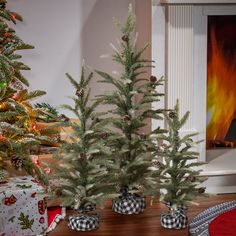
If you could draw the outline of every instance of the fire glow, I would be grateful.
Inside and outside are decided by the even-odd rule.
[[[235,118],[236,102],[236,52],[232,59],[228,60],[225,55],[226,55],[224,46],[224,42],[218,42],[215,27],[212,26],[209,30],[210,38],[210,44],[211,50],[208,50],[207,78],[207,127],[206,138],[208,148],[211,141],[224,141],[226,135],[232,121]]]

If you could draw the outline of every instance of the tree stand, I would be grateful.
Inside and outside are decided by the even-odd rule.
[[[91,210],[95,210],[95,206],[89,206],[89,208],[85,209],[86,208],[81,209],[83,208],[78,209],[78,215],[70,216],[68,220],[68,225],[72,230],[81,231],[89,231],[97,229],[99,226],[99,217],[97,213],[93,212],[91,212]]]
[[[140,195],[130,193],[129,194],[128,189],[123,189],[121,192],[121,194],[118,199],[113,200],[112,204],[112,208],[114,212],[121,214],[129,215],[132,214],[139,214],[143,212],[146,207],[146,198],[144,197],[138,196]]]
[[[164,228],[171,229],[182,229],[187,227],[188,219],[186,213],[187,208],[183,206],[177,207],[177,209],[173,209],[170,205],[166,204],[169,209],[169,213],[166,214],[162,213],[161,216],[161,224]]]

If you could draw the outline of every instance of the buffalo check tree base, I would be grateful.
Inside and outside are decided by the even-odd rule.
[[[164,228],[171,229],[182,229],[187,227],[188,220],[186,215],[184,211],[177,209],[179,210],[171,211],[170,213],[166,214],[161,214],[161,224]]]
[[[72,230],[81,231],[89,231],[97,229],[99,226],[99,216],[96,214],[77,214],[79,215],[70,216],[68,219],[68,225]]]
[[[163,213],[161,215],[161,224],[164,228],[171,229],[183,229],[187,227],[188,221],[187,214],[186,216],[187,207],[183,205],[180,205],[176,207],[172,207],[170,203],[165,203],[165,204],[169,210],[169,211],[167,214]]]
[[[112,208],[114,212],[121,214],[131,215],[132,214],[139,214],[143,212],[146,207],[146,198],[144,197],[139,196],[135,194],[129,193],[127,193],[122,195],[117,199],[112,201]]]

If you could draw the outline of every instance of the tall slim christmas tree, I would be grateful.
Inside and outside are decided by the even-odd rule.
[[[146,194],[157,188],[155,178],[153,178],[152,163],[153,158],[151,154],[152,148],[150,133],[140,133],[140,131],[146,124],[146,119],[150,118],[155,119],[162,119],[163,109],[154,110],[148,106],[153,102],[158,102],[163,94],[157,92],[157,87],[163,85],[163,78],[159,79],[152,75],[149,79],[146,78],[147,68],[152,66],[152,61],[141,58],[148,45],[139,51],[136,51],[135,17],[130,5],[127,20],[123,26],[116,21],[121,33],[121,39],[119,42],[119,50],[114,46],[113,60],[121,66],[122,70],[120,77],[114,77],[114,76],[98,70],[96,72],[103,78],[102,83],[108,83],[114,85],[114,91],[100,96],[99,99],[105,104],[113,105],[109,113],[110,115],[108,119],[111,126],[107,141],[107,145],[111,147],[113,151],[113,160],[117,167],[117,171],[116,175],[118,188],[125,194],[129,192],[137,192],[141,194]],[[154,131],[162,133],[161,128]],[[135,99],[137,95],[140,99]],[[124,213],[131,214],[131,212]],[[140,83],[141,81],[146,83]]]
[[[41,139],[46,139],[36,130],[34,121],[37,114],[30,104],[30,100],[46,93],[42,91],[36,91],[28,92],[27,88],[29,85],[28,81],[23,75],[21,71],[24,70],[30,70],[30,68],[20,61],[22,56],[16,53],[20,50],[31,49],[34,47],[33,46],[26,44],[16,35],[14,30],[9,26],[8,22],[13,22],[14,24],[18,21],[22,21],[22,17],[16,13],[5,9],[6,5],[6,0],[0,0],[0,163],[1,173],[3,173],[3,169],[6,165],[6,161],[9,160],[17,167],[22,167],[29,173],[33,175],[37,174],[42,179],[46,181],[42,172],[32,161],[29,155],[29,149],[32,145],[39,144]]]
[[[114,188],[109,181],[109,174],[107,170],[108,163],[106,163],[107,157],[111,154],[109,148],[106,147],[104,141],[105,136],[104,131],[104,120],[100,120],[95,110],[99,103],[90,101],[90,89],[88,88],[90,80],[92,79],[93,73],[90,73],[86,78],[84,68],[82,68],[80,82],[75,81],[68,73],[67,77],[76,90],[75,94],[72,98],[74,102],[74,106],[66,105],[62,106],[66,109],[73,112],[79,122],[74,122],[69,120],[62,123],[62,125],[71,127],[73,131],[70,135],[71,141],[63,144],[55,156],[56,159],[60,160],[59,165],[55,167],[55,174],[52,178],[61,179],[58,188],[64,206],[69,206],[75,209],[80,213],[85,213],[88,211],[94,210],[95,204],[102,206],[104,200],[110,196],[114,192]],[[74,229],[73,219],[78,219],[72,217],[70,223],[70,227]],[[78,230],[90,230],[85,228],[77,229]]]
[[[199,176],[201,171],[199,167],[205,164],[205,163],[197,161],[199,153],[193,150],[200,141],[194,141],[193,138],[197,133],[188,134],[183,137],[182,138],[179,132],[180,130],[186,122],[189,116],[189,111],[181,118],[179,116],[179,103],[178,100],[173,110],[164,115],[168,125],[168,134],[158,134],[159,139],[158,140],[163,142],[161,148],[164,149],[156,153],[164,159],[161,165],[161,170],[160,178],[161,182],[160,187],[165,190],[160,198],[168,207],[170,211],[170,216],[162,216],[162,225],[167,228],[182,228],[186,227],[187,219],[185,215],[185,211],[188,204],[193,202],[196,197],[204,193],[204,188],[198,186],[207,179]],[[180,222],[177,226],[175,223],[176,221]],[[175,220],[175,217],[180,217],[180,219]],[[173,226],[171,223],[171,219],[173,219]]]

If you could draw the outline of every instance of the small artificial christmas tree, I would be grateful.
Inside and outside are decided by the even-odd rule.
[[[90,73],[86,79],[85,76],[85,70],[82,68],[81,78],[79,83],[67,74],[69,80],[76,90],[76,96],[72,97],[75,106],[65,105],[62,107],[73,112],[80,122],[64,121],[61,125],[71,127],[73,131],[70,135],[71,142],[66,142],[60,147],[59,151],[55,156],[56,159],[60,160],[60,164],[54,168],[55,172],[53,178],[60,179],[60,185],[58,185],[57,193],[59,192],[64,205],[69,206],[77,210],[81,215],[69,217],[69,225],[72,229],[84,231],[94,229],[98,227],[98,215],[86,215],[86,212],[93,211],[96,205],[102,206],[103,201],[107,198],[112,196],[108,194],[115,192],[114,187],[108,182],[109,178],[109,174],[106,168],[106,157],[110,155],[110,150],[104,144],[104,121],[99,119],[95,110],[99,103],[89,101],[90,89],[87,88],[94,73]]]
[[[178,100],[173,110],[164,115],[168,125],[168,134],[158,134],[158,141],[164,142],[161,146],[163,150],[158,150],[157,154],[165,159],[161,165],[161,172],[160,176],[161,184],[160,188],[164,189],[161,199],[168,207],[171,213],[167,215],[162,215],[161,223],[166,228],[173,228],[177,229],[186,227],[187,223],[187,219],[185,212],[187,204],[191,203],[198,196],[204,194],[204,188],[199,188],[198,185],[205,181],[205,178],[199,176],[201,170],[195,168],[205,164],[205,163],[195,161],[199,158],[199,153],[192,150],[200,141],[193,141],[192,137],[198,134],[196,133],[185,135],[182,139],[180,136],[179,131],[186,122],[189,116],[189,111],[181,118],[179,116],[179,103]]]
[[[147,79],[145,77],[147,67],[152,67],[152,61],[147,60],[142,58],[143,53],[148,45],[136,53],[135,17],[130,6],[126,23],[122,27],[118,22],[117,24],[120,28],[122,36],[119,42],[120,50],[116,49],[113,45],[114,51],[113,60],[121,66],[122,70],[120,77],[116,77],[98,70],[96,72],[104,79],[99,82],[112,84],[116,90],[97,97],[104,104],[112,105],[112,109],[109,112],[110,116],[107,119],[112,127],[108,135],[107,144],[113,151],[113,161],[117,167],[116,176],[117,186],[122,196],[113,203],[113,210],[119,213],[126,214],[141,213],[145,207],[145,199],[131,193],[148,194],[153,194],[157,189],[156,181],[154,175],[151,151],[153,150],[153,144],[150,137],[150,133],[140,134],[140,130],[146,125],[145,121],[149,118],[156,119],[162,119],[163,109],[154,110],[148,106],[153,102],[158,102],[163,94],[157,92],[157,86],[163,85],[163,78],[157,79],[154,75]],[[159,127],[155,132],[164,132]],[[131,204],[135,207],[132,208],[126,206]],[[135,99],[137,95],[140,99]]]
[[[43,91],[35,91],[29,92],[25,87],[29,86],[28,80],[21,73],[22,70],[29,70],[31,69],[19,60],[22,56],[16,53],[18,50],[32,49],[33,46],[24,43],[15,33],[14,29],[10,28],[7,23],[10,22],[16,23],[17,20],[22,22],[22,17],[16,13],[5,9],[6,4],[6,0],[0,0],[0,159],[1,157],[0,171],[3,173],[7,160],[11,160],[12,164],[18,168],[23,167],[28,173],[33,175],[37,174],[42,181],[46,182],[46,179],[43,173],[32,161],[29,155],[29,149],[32,145],[39,144],[41,140],[46,139],[35,128],[34,121],[37,114],[28,101],[32,99],[45,94]]]

